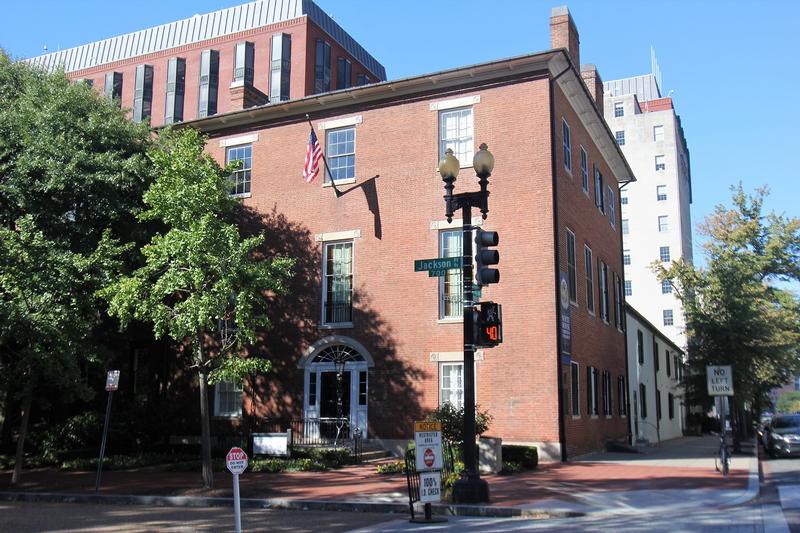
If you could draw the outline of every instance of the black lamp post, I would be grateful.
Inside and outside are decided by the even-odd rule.
[[[343,374],[345,369],[346,361],[343,357],[338,357],[334,362],[336,373],[336,390],[337,400],[336,408],[337,418],[336,425],[337,431],[334,446],[338,445],[338,440],[344,425],[343,398]]]
[[[488,483],[480,478],[476,462],[475,424],[474,355],[475,348],[474,329],[475,320],[473,294],[472,240],[471,233],[473,229],[470,208],[475,207],[480,209],[484,220],[488,213],[488,178],[493,170],[494,159],[486,144],[482,143],[473,159],[473,167],[479,179],[480,191],[453,194],[454,185],[460,168],[460,164],[450,148],[438,167],[444,183],[445,193],[446,215],[448,222],[452,221],[454,211],[462,209],[463,218],[462,227],[462,262],[464,349],[464,438],[463,446],[464,472],[454,487],[454,497],[457,503],[472,503],[487,502],[489,498]]]

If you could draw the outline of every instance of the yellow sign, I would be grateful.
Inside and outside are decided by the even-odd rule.
[[[424,432],[434,432],[432,431],[441,432],[441,422],[425,422],[415,422],[415,433]]]

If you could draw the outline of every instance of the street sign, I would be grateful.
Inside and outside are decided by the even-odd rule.
[[[248,467],[248,456],[240,447],[233,447],[226,456],[226,465],[228,469],[232,474],[237,475],[241,474]]]
[[[707,388],[709,396],[733,396],[733,379],[731,365],[725,366],[707,366]]]
[[[107,372],[107,378],[105,388],[106,391],[114,391],[118,390],[118,387],[120,372],[119,370],[112,370]]]
[[[415,422],[416,465],[416,471],[442,470],[443,464],[441,430],[441,423],[437,422]]]
[[[441,474],[438,470],[434,472],[420,472],[420,501],[424,503],[435,502],[441,501]]]
[[[454,269],[460,269],[462,266],[462,257],[458,256],[456,257],[448,257],[428,259],[416,260],[414,262],[414,266],[415,272],[424,271],[436,271]]]

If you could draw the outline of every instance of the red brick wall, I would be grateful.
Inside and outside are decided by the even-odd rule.
[[[356,127],[356,184],[339,186],[347,193],[337,200],[330,188],[321,186],[322,175],[311,185],[300,178],[309,126],[299,117],[296,123],[263,127],[253,148],[252,196],[242,202],[258,213],[280,213],[295,229],[309,258],[300,300],[306,303],[289,307],[304,310],[302,326],[293,325],[294,316],[277,325],[259,349],[276,363],[276,372],[263,386],[261,413],[282,409],[279,403],[288,399],[298,416],[302,407],[302,371],[296,365],[306,348],[321,337],[334,333],[354,338],[366,346],[377,363],[370,373],[369,421],[371,434],[387,438],[411,436],[410,422],[438,404],[438,363],[430,361],[430,352],[461,352],[463,324],[438,322],[437,280],[413,271],[413,260],[438,256],[438,232],[430,229],[431,222],[444,220],[443,184],[436,170],[438,155],[438,112],[430,110],[430,103],[460,96],[481,96],[474,108],[474,145],[487,142],[497,161],[490,183],[489,215],[483,227],[500,233],[501,282],[484,290],[484,297],[503,304],[505,341],[500,347],[484,350],[485,358],[476,364],[477,402],[495,417],[488,434],[500,436],[507,442],[559,442],[556,342],[556,295],[553,228],[549,85],[547,78],[401,101],[325,118],[330,119],[360,114],[364,121]],[[318,328],[321,244],[313,242],[315,234],[360,229],[354,245],[354,281],[357,296],[355,328],[332,331]],[[621,272],[619,237],[580,190],[579,173],[571,179],[559,173],[560,223],[575,229],[580,247],[585,239],[591,240],[595,254],[608,262],[612,271]],[[585,315],[585,304],[574,310],[573,344],[577,360],[613,371],[615,392],[617,376],[624,374],[624,336],[615,329]],[[567,436],[571,453],[599,448],[610,438],[625,437],[625,423],[615,415],[612,419],[568,421]],[[601,164],[608,184],[616,185],[611,174],[559,92],[556,119],[565,114],[573,127],[573,155],[582,142],[589,150],[591,160]],[[375,174],[380,228],[360,186]],[[477,189],[472,168],[464,168],[456,183],[456,192]],[[272,336],[283,337],[282,328],[300,331],[293,343],[274,351]],[[225,153],[217,136],[209,142],[209,151],[222,163]]]
[[[627,419],[619,416],[617,386],[617,377],[626,375],[625,362],[625,335],[615,327],[614,317],[616,310],[614,299],[613,272],[622,277],[618,182],[560,89],[556,88],[556,141],[559,213],[560,269],[567,272],[566,226],[572,230],[576,237],[577,305],[571,307],[572,327],[572,360],[579,362],[580,404],[580,418],[572,418],[570,398],[570,373],[566,373],[566,440],[569,454],[574,455],[601,448],[607,440],[624,439],[627,435]],[[602,374],[598,379],[599,396],[598,417],[587,416],[587,394],[586,365],[611,372],[612,414],[610,418],[603,416]],[[610,186],[615,192],[615,226],[611,227],[608,207],[605,215],[595,207],[592,165],[597,165],[604,177],[604,187]],[[609,325],[601,320],[599,310],[600,294],[597,262],[599,258],[609,265]],[[592,249],[593,259],[595,316],[591,315],[587,310],[584,249],[585,243]],[[565,170],[563,155],[562,117],[570,126],[572,152],[572,174]],[[589,196],[582,191],[580,146],[587,150],[589,162]]]

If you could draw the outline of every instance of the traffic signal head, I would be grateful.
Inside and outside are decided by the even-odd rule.
[[[499,236],[497,232],[482,230],[478,228],[475,236],[476,250],[475,259],[476,263],[475,268],[475,282],[478,287],[499,282],[500,276],[499,270],[488,267],[499,263],[499,251],[489,248],[498,245],[499,241]]]
[[[496,346],[503,342],[502,327],[502,305],[492,302],[481,302],[477,314],[475,344],[479,347],[488,348]]]

